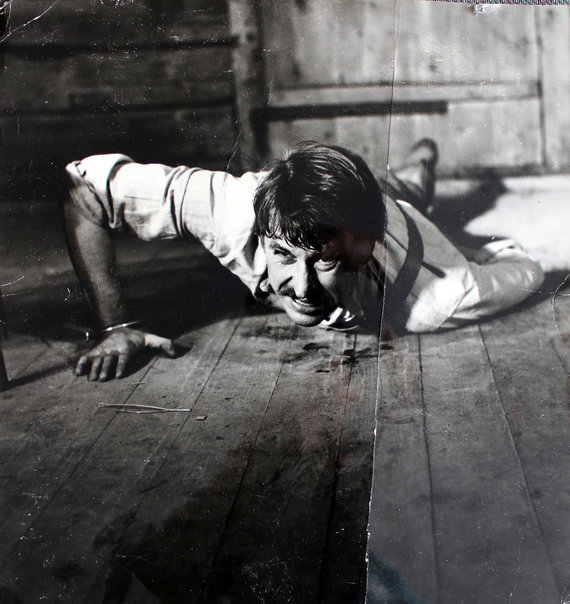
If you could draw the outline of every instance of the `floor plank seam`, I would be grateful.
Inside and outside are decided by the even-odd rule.
[[[324,562],[329,551],[333,522],[333,515],[335,506],[338,481],[339,462],[341,449],[342,438],[346,421],[346,414],[348,406],[350,387],[355,365],[355,359],[351,357],[350,364],[350,370],[344,397],[343,414],[343,422],[338,434],[338,444],[335,459],[335,469],[330,498],[327,525],[323,547],[323,554],[321,558],[321,567],[319,571],[319,577],[316,598],[316,602],[322,602],[323,585],[325,578],[325,566]],[[352,349],[356,351],[356,335],[351,335],[351,341]]]
[[[263,428],[266,415],[274,395],[275,390],[278,383],[286,360],[286,353],[292,344],[297,338],[297,332],[293,331],[286,350],[282,351],[282,357],[280,366],[272,386],[271,392],[267,399],[263,412],[263,416],[255,435],[255,439],[250,450],[233,499],[232,504],[225,520],[223,528],[220,533],[220,538],[214,551],[215,552],[208,565],[208,569],[205,575],[202,587],[202,592],[198,600],[199,604],[207,604],[205,599],[207,588],[212,578],[213,569],[215,568],[219,553],[228,529],[235,514],[235,510],[241,489],[251,463],[251,459],[256,450],[256,445]],[[267,317],[263,323],[264,328],[267,324]]]
[[[558,321],[557,314],[556,302],[558,297],[566,297],[570,296],[570,293],[561,293],[561,291],[564,287],[570,277],[570,272],[558,286],[552,294],[551,305],[553,318],[556,329],[558,336],[562,339],[563,335],[560,330]]]
[[[428,469],[428,478],[430,494],[430,512],[432,539],[435,563],[436,585],[436,604],[441,604],[442,598],[440,590],[442,574],[440,564],[440,550],[436,536],[436,523],[435,508],[433,496],[433,482],[431,462],[431,452],[427,429],[427,410],[424,392],[423,367],[422,356],[422,343],[421,336],[416,336],[418,344],[418,354],[420,377],[420,388],[422,407],[422,427],[426,452],[426,457]]]
[[[65,478],[59,485],[47,502],[29,522],[23,531],[23,535],[26,535],[35,524],[40,521],[43,516],[65,487],[74,474],[97,444],[103,435],[109,428],[114,419],[119,412],[115,412],[105,425],[95,440],[89,446],[84,453],[69,472]],[[12,558],[20,544],[17,541],[6,557],[7,561]],[[140,384],[137,383],[124,401],[128,401],[131,396]],[[156,360],[155,358],[149,365],[143,376],[147,375]],[[64,456],[69,453],[69,448],[64,454]]]
[[[191,408],[193,408],[196,403],[199,399],[209,383],[211,376],[219,365],[220,361],[233,338],[243,319],[243,315],[241,315],[236,322],[232,331],[221,351],[216,362],[209,371],[208,375],[199,391],[194,398]],[[183,429],[189,420],[191,414],[187,413],[185,419],[180,424],[174,435],[170,438],[166,452],[162,457],[162,461],[158,466],[148,481],[149,485],[152,485],[154,478],[159,474],[166,463],[171,449]],[[143,491],[141,491],[142,495],[133,509],[130,521],[126,525],[122,533],[120,541],[128,532],[130,528],[135,521],[139,510],[143,504],[147,495],[148,487]],[[101,574],[98,574],[95,578],[94,585],[101,580]],[[148,370],[149,372],[154,365],[154,361]],[[106,569],[102,568],[102,573],[106,573]],[[117,411],[114,417],[121,412]],[[128,401],[131,395],[125,400]]]
[[[492,362],[484,335],[479,324],[477,324],[477,328],[480,334],[481,340],[483,344],[491,372],[493,383],[501,405],[503,419],[508,433],[508,437],[515,453],[518,467],[524,482],[524,490],[526,499],[532,511],[532,516],[539,533],[546,555],[551,574],[551,578],[561,594],[565,586],[559,584],[554,569],[554,564],[546,536],[533,499],[530,495],[530,490],[527,475],[524,469],[516,442],[512,430],[512,426],[509,420],[508,416],[499,384],[496,377],[495,369]]]

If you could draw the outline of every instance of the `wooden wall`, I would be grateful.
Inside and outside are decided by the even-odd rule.
[[[235,127],[231,56],[233,40],[229,33],[226,0],[77,0],[12,0],[9,28],[12,33],[2,46],[6,66],[0,85],[1,172],[8,185],[34,181],[49,182],[67,161],[98,152],[122,151],[144,161],[183,163],[199,162],[204,165],[224,166],[232,153],[235,140]]]
[[[492,169],[505,173],[517,173],[563,171],[570,167],[570,69],[570,14],[567,7],[494,6],[477,15],[472,5],[452,2],[431,2],[423,0],[281,0],[263,0],[264,54],[269,107],[266,111],[272,153],[278,155],[298,139],[324,140],[349,146],[361,152],[372,165],[379,166],[388,158],[396,164],[415,140],[429,135],[441,145],[441,170],[448,173],[479,172]]]
[[[260,165],[266,158],[281,155],[298,140],[309,139],[344,144],[360,152],[374,166],[399,162],[407,147],[420,137],[430,136],[441,144],[441,173],[476,173],[492,169],[506,174],[556,172],[570,170],[570,69],[570,24],[568,7],[500,6],[478,15],[468,4],[413,0],[75,0],[11,0],[10,37],[0,45],[6,67],[0,83],[0,175],[4,193],[24,184],[41,193],[51,183],[67,161],[93,153],[121,150],[144,162],[191,163],[239,170]]]

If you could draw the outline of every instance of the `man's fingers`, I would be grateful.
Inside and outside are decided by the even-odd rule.
[[[75,375],[79,376],[83,375],[88,372],[89,366],[90,366],[90,362],[89,358],[85,355],[84,355],[79,358],[75,368]]]
[[[116,378],[120,378],[123,377],[128,363],[129,358],[128,354],[122,353],[124,354],[119,354],[116,368],[115,373]]]
[[[103,362],[103,358],[98,356],[93,358],[92,357],[91,367],[88,378],[90,381],[94,381],[98,380],[100,372]]]
[[[136,330],[124,330],[113,334],[88,353],[81,356],[77,362],[75,369],[75,375],[87,375],[90,381],[103,381],[124,376],[128,365],[132,358],[141,353],[145,347],[161,351],[169,357],[176,357],[176,352],[172,340],[151,334],[147,334]]]
[[[176,356],[175,348],[172,340],[151,334],[145,334],[145,345],[151,348],[158,349],[162,350],[167,356],[172,357]]]
[[[117,360],[116,355],[108,355],[104,357],[103,361],[99,375],[99,379],[102,381],[110,379],[114,376],[115,371],[114,371]]]

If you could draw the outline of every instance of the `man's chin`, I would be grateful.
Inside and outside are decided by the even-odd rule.
[[[296,324],[300,326],[307,327],[315,326],[328,317],[331,311],[327,308],[323,306],[316,306],[302,305],[290,299],[285,299],[283,302],[283,307],[289,318]]]

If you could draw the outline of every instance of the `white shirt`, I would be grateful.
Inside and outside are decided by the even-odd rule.
[[[139,164],[120,154],[93,156],[67,166],[72,200],[88,219],[110,228],[130,232],[144,240],[168,238],[196,238],[248,287],[255,296],[266,273],[267,263],[263,249],[254,231],[253,195],[266,173],[248,172],[238,178],[224,172],[182,166],[174,168],[158,164]],[[405,328],[416,332],[431,331],[444,327],[455,327],[478,317],[491,314],[522,299],[497,295],[497,283],[491,283],[492,292],[481,291],[482,273],[486,267],[469,262],[430,221],[408,204],[385,196],[386,220],[385,240],[376,244],[371,264],[363,269],[347,313],[337,313],[341,322],[349,319],[351,313],[358,316],[372,299],[376,302],[381,269],[385,272],[386,287],[384,293],[385,310],[394,316],[399,315]],[[537,266],[530,260],[522,257],[516,270],[524,274],[524,284],[531,287],[537,279]]]

